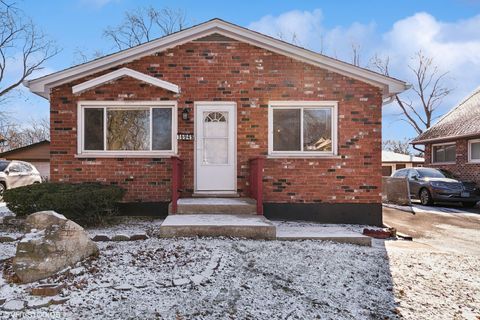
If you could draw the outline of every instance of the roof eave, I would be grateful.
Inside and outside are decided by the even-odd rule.
[[[480,132],[478,133],[473,133],[461,135],[456,135],[443,137],[439,137],[435,138],[418,140],[413,140],[413,141],[409,143],[413,145],[420,144],[427,144],[432,143],[445,141],[449,141],[473,137],[480,137]]]
[[[147,43],[128,49],[61,71],[39,78],[25,81],[24,85],[33,92],[45,98],[49,99],[50,89],[61,84],[128,62],[142,56],[165,50],[212,33],[217,33],[267,49],[328,70],[366,82],[381,88],[384,98],[389,98],[408,89],[409,85],[402,81],[328,57],[239,26],[217,19],[206,22]]]

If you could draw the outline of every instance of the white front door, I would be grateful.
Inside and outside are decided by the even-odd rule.
[[[223,193],[232,193],[236,192],[236,130],[236,109],[234,103],[218,102],[203,102],[195,104],[196,150],[196,180],[195,191],[200,192]]]

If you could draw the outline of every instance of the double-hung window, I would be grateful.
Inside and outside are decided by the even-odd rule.
[[[337,102],[325,101],[276,101],[270,102],[269,109],[269,156],[291,156],[295,157],[324,156],[332,156],[337,154]]]
[[[436,144],[432,145],[432,163],[455,163],[456,161],[456,144],[454,143],[450,143],[446,144]]]
[[[476,163],[480,163],[480,139],[476,139],[472,140],[469,140],[468,143],[468,158],[469,162]]]
[[[79,120],[79,137],[78,141],[79,147],[79,154],[84,155],[109,156],[128,156],[153,155],[151,156],[173,155],[176,151],[176,102],[116,102],[94,101],[92,102],[80,102],[78,114]]]

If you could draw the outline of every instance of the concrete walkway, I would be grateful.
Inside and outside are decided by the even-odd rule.
[[[353,231],[348,230],[344,227],[326,226],[296,227],[284,226],[277,226],[276,235],[277,240],[314,240],[331,241],[339,243],[347,243],[368,246],[372,246],[372,238]]]
[[[165,238],[202,236],[207,237],[216,237],[220,236],[256,239],[285,240],[319,240],[368,246],[371,246],[371,238],[350,230],[344,227],[338,226],[327,226],[323,225],[303,227],[294,227],[286,225],[281,225],[277,226],[263,216],[242,214],[181,214],[177,215],[169,215],[164,221],[160,227],[160,236]]]

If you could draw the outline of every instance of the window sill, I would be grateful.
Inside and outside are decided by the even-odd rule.
[[[342,159],[342,157],[338,155],[334,155],[330,154],[326,155],[317,155],[319,154],[314,155],[310,155],[306,154],[302,155],[298,154],[287,155],[283,154],[271,154],[267,156],[267,159]]]
[[[126,154],[118,153],[87,153],[75,154],[75,158],[84,158],[82,159],[89,158],[172,158],[170,157],[175,156],[178,155],[172,152],[173,153],[161,153],[163,154],[153,153]]]

